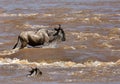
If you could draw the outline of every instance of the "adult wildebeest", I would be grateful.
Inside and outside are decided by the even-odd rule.
[[[13,48],[14,50],[18,44],[18,43],[20,39],[21,44],[20,49],[21,49],[27,46],[27,44],[33,47],[40,45],[44,45],[42,46],[50,44],[51,42],[58,41],[58,40],[65,41],[66,39],[64,30],[60,27],[62,26],[60,24],[58,28],[50,29],[40,29],[36,31],[27,31],[21,32],[19,36],[18,35],[18,39],[17,42]]]

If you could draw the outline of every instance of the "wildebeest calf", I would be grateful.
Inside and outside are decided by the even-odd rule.
[[[35,67],[37,68],[32,68],[32,70],[28,72],[30,72],[31,73],[27,74],[27,77],[37,76],[42,75],[42,73],[39,68]]]
[[[62,26],[60,24],[58,28],[50,29],[40,29],[37,31],[27,31],[21,32],[19,36],[18,35],[18,39],[17,42],[13,48],[14,50],[18,44],[18,43],[20,39],[21,44],[20,49],[21,49],[27,46],[27,44],[33,47],[40,45],[46,45],[47,43],[47,45],[52,42],[60,40],[63,41],[67,40],[66,39],[64,30],[60,27]]]

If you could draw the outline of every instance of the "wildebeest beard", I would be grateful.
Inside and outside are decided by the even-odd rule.
[[[64,30],[60,27],[62,26],[60,24],[58,28],[50,29],[40,29],[37,31],[25,31],[21,33],[20,34],[18,37],[18,41],[17,42],[13,48],[13,49],[16,48],[17,45],[20,39],[21,44],[20,49],[21,49],[27,46],[27,44],[34,47],[37,46],[42,45],[43,46],[47,44],[48,45],[51,43],[57,41],[55,42],[60,41],[65,41],[66,39]]]

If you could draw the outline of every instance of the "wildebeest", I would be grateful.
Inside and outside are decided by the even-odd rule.
[[[58,40],[62,41],[65,41],[66,39],[64,30],[60,27],[62,26],[60,24],[58,28],[50,29],[52,28],[46,29],[47,28],[42,28],[36,31],[27,31],[21,32],[19,36],[18,37],[18,38],[17,42],[13,48],[14,50],[18,44],[18,43],[20,39],[21,44],[20,49],[21,49],[27,46],[27,44],[33,47],[40,45],[44,45],[42,46],[46,45],[50,45],[49,44],[55,41],[60,41]]]
[[[35,67],[37,68],[32,68],[32,70],[28,72],[30,72],[31,73],[27,74],[27,77],[37,76],[42,75],[42,73],[39,68]]]

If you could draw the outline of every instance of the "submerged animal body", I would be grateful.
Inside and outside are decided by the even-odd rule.
[[[49,29],[40,29],[37,31],[27,31],[21,32],[19,36],[18,35],[18,39],[17,42],[13,48],[14,50],[18,44],[18,43],[20,39],[21,44],[20,49],[21,49],[27,46],[27,44],[34,47],[40,45],[47,45],[52,42],[60,40],[61,41],[65,41],[66,39],[64,30],[61,28],[61,25],[59,25],[59,28]]]
[[[32,68],[32,70],[28,72],[30,72],[31,73],[27,74],[27,77],[37,76],[42,75],[42,73],[39,68],[35,67],[37,68]]]

